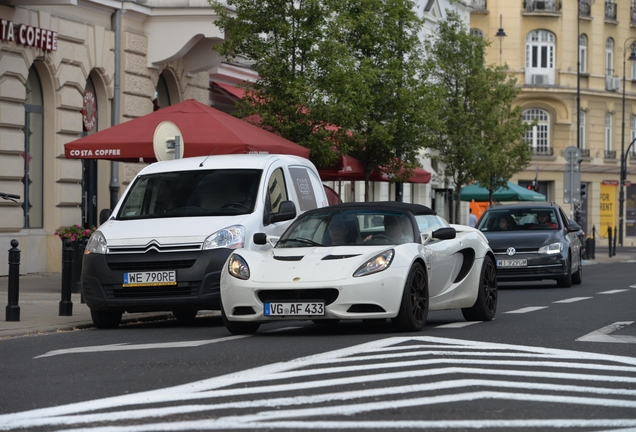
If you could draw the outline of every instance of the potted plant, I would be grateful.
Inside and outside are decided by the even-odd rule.
[[[82,259],[86,243],[96,228],[95,226],[88,228],[84,228],[77,224],[71,226],[60,228],[55,233],[63,242],[62,246],[64,249],[64,241],[68,238],[71,242],[71,247],[73,251],[72,275],[71,280],[71,293],[77,293],[81,292],[81,286],[80,279],[82,268]]]

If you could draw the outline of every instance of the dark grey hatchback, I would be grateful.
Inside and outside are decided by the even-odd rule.
[[[581,228],[578,224],[570,220],[562,209],[556,203],[529,203],[525,204],[495,205],[487,209],[478,222],[476,227],[486,236],[497,259],[497,278],[498,282],[515,281],[529,281],[549,279],[556,280],[559,287],[569,287],[573,284],[580,284],[582,280],[581,243],[576,234]]]

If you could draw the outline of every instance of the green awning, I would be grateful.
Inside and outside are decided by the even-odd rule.
[[[546,196],[535,191],[527,189],[512,182],[508,181],[508,186],[494,191],[492,198],[494,202],[527,201],[546,201]],[[463,187],[461,190],[461,201],[473,201],[471,200],[486,202],[490,199],[488,190],[477,183]]]

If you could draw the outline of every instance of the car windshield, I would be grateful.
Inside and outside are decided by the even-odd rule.
[[[559,228],[559,223],[555,211],[550,208],[530,208],[499,209],[495,208],[487,210],[478,222],[477,229],[483,232],[511,231],[528,230],[555,230]]]
[[[375,245],[390,245],[414,242],[413,224],[407,214],[395,211],[379,210],[333,210],[325,209],[324,211],[301,215],[283,235],[277,243],[276,248],[291,248],[317,246]]]
[[[221,169],[212,170],[169,172],[145,175],[137,178],[126,197],[117,216],[119,220],[178,217],[236,215],[253,213],[262,171],[253,169]]]

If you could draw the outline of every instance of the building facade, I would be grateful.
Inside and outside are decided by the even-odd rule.
[[[505,65],[522,89],[515,103],[522,107],[524,121],[536,122],[525,138],[533,153],[531,164],[511,180],[525,186],[537,181],[539,191],[562,206],[574,218],[578,214],[586,233],[606,238],[609,233],[622,235],[624,245],[633,245],[636,241],[636,185],[636,153],[635,146],[629,147],[636,136],[636,62],[630,59],[632,50],[636,49],[636,1],[605,1],[581,0],[575,1],[529,0],[521,2],[473,0],[470,24],[471,31],[492,41],[485,60],[490,64]],[[566,159],[572,148],[578,149],[578,165],[584,196],[579,203],[570,202],[566,170],[572,172]],[[621,184],[621,160],[625,161],[625,179],[624,188]]]
[[[21,252],[20,273],[61,271],[61,240],[54,234],[59,228],[77,224],[84,226],[97,225],[98,209],[109,208],[140,168],[139,164],[127,164],[105,161],[72,160],[64,158],[64,144],[86,135],[151,112],[155,109],[190,99],[209,104],[209,70],[222,63],[212,48],[224,38],[215,24],[211,8],[205,0],[174,1],[161,0],[114,1],[110,0],[0,0],[0,191],[21,196],[16,202],[0,200],[0,255],[10,248],[11,239],[18,239]],[[7,260],[0,258],[0,276],[8,273]]]

